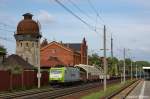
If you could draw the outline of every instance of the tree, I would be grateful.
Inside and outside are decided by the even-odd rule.
[[[126,67],[126,74],[129,75],[131,74],[131,59],[130,58],[127,58],[125,59],[126,65],[125,69]]]
[[[118,68],[117,63],[118,65],[118,59],[115,57],[112,58],[110,57],[107,58],[108,69],[108,73],[113,76],[119,75],[118,74]]]
[[[142,66],[148,67],[146,66],[150,66],[150,63],[146,61],[136,61],[137,66],[144,67]]]
[[[0,46],[0,54],[3,54],[1,53],[6,54],[6,49],[2,46]]]
[[[97,53],[95,53],[90,56],[88,56],[89,58],[89,65],[96,65],[101,66],[102,61],[101,63],[100,58]]]

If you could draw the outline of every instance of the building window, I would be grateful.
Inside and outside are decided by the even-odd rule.
[[[38,41],[36,45],[37,45],[37,49],[38,47]]]
[[[52,51],[51,51],[54,55],[56,53],[56,49],[52,49]]]
[[[34,43],[32,43],[32,47],[34,47]]]
[[[26,43],[26,47],[29,47],[29,45],[30,44]]]
[[[20,44],[22,48],[22,43],[20,43]]]

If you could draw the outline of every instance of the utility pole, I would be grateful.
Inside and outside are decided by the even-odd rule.
[[[126,53],[126,51],[125,47],[123,52],[124,56],[124,62],[123,75],[123,81],[125,84],[126,77],[125,79],[126,74],[125,70],[126,68],[125,69],[126,65],[125,57],[126,59],[125,55]]]
[[[142,71],[141,73],[141,67],[140,70],[140,78],[141,80],[141,75]]]
[[[106,82],[107,78],[107,68],[106,55],[106,28],[104,24],[104,42],[103,40],[104,46],[104,91],[106,91],[107,85],[107,80]]]
[[[38,88],[42,87],[41,86],[41,76],[40,63],[40,48],[38,50],[39,55],[38,53],[39,57],[37,58],[38,66],[38,71],[37,75],[38,81]],[[40,47],[40,43],[37,45]],[[40,38],[39,41],[40,42]]]
[[[133,77],[132,72],[132,58],[131,61],[131,81]]]
[[[117,68],[118,70],[118,68],[116,63],[114,63],[114,59],[113,48],[113,38],[111,34],[111,55],[112,63],[112,67],[114,64],[115,68],[115,74],[117,76],[116,74],[118,74]]]
[[[122,74],[121,72],[121,83],[123,83]]]
[[[88,59],[89,61],[88,54],[88,47],[87,50],[87,66],[88,64]]]
[[[111,57],[113,60],[113,39],[111,35]]]
[[[136,80],[137,78],[137,63],[136,65]]]

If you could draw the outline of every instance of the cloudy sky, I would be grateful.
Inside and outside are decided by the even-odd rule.
[[[92,26],[92,29],[87,26],[68,12],[53,0],[0,0],[0,38],[8,39],[10,40],[6,40],[0,39],[0,44],[3,45],[7,48],[9,54],[15,53],[15,41],[13,35],[16,30],[17,24],[19,21],[23,19],[22,14],[29,12],[34,15],[34,20],[38,20],[41,24],[41,30],[43,37],[48,39],[48,41],[54,41],[52,40],[67,42],[81,42],[84,36],[86,38],[89,48],[89,53],[97,53],[102,56],[102,51],[99,50],[103,48],[103,25],[105,24],[107,28],[107,48],[110,49],[110,38],[112,34],[114,41],[114,55],[120,58],[124,57],[123,56],[123,48],[129,49],[126,56],[128,57],[130,56],[135,57],[134,60],[146,60],[150,61],[150,4],[150,0],[58,0],[62,3],[74,13],[78,16],[83,20]],[[106,55],[110,56],[110,50],[108,50]],[[92,31],[96,30],[97,32]]]

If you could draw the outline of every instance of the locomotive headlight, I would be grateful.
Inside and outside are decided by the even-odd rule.
[[[52,74],[51,73],[50,78],[62,78],[62,75],[60,74]]]

